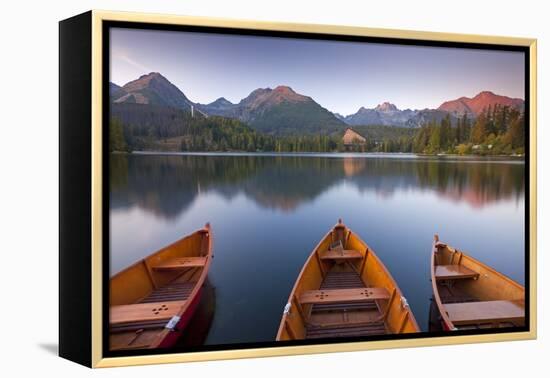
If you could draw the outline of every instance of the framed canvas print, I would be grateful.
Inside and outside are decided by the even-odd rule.
[[[321,25],[292,24],[93,11],[60,22],[60,356],[88,366],[96,367],[524,339],[536,337],[536,160],[536,40],[530,39],[465,35]]]

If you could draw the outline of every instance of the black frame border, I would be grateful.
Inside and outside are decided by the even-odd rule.
[[[92,366],[92,306],[91,302],[92,276],[90,265],[92,254],[91,212],[92,204],[91,176],[92,145],[90,127],[92,123],[91,117],[92,81],[91,69],[92,59],[92,12],[87,12],[59,22],[59,187],[59,291],[58,320],[59,356],[86,366]]]

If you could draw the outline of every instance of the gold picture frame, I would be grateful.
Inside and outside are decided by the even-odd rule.
[[[535,339],[537,334],[536,245],[536,222],[537,194],[536,165],[537,79],[536,67],[537,39],[443,33],[344,26],[269,22],[138,13],[115,12],[95,10],[88,13],[91,26],[90,36],[91,56],[91,136],[91,210],[91,262],[90,282],[91,318],[91,355],[89,361],[90,367],[108,367],[213,360],[352,351],[394,348],[427,346]],[[431,41],[484,44],[527,47],[529,51],[529,134],[529,218],[530,234],[525,236],[530,240],[529,261],[529,295],[529,331],[488,334],[414,338],[407,339],[291,346],[279,346],[262,348],[162,354],[121,357],[103,357],[103,296],[105,292],[103,285],[103,234],[103,174],[102,145],[105,138],[102,134],[103,102],[103,23],[107,21],[113,21],[175,25],[207,26],[214,27],[340,35]]]

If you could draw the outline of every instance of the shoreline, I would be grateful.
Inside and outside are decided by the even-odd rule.
[[[110,154],[117,155],[157,155],[180,156],[236,156],[281,157],[315,157],[338,158],[377,158],[400,159],[436,160],[445,161],[482,162],[525,162],[525,155],[485,155],[485,156],[473,154],[466,155],[450,154],[424,154],[393,152],[388,153],[384,152],[254,152],[232,151],[209,151],[201,152],[195,151],[191,152],[179,151],[165,151],[142,150],[130,152],[116,151],[110,152]]]

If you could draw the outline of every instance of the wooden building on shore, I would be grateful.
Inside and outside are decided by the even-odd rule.
[[[345,132],[343,136],[343,143],[346,148],[350,148],[356,146],[361,146],[366,144],[367,143],[367,139],[363,136],[354,130],[352,128],[348,127]]]

